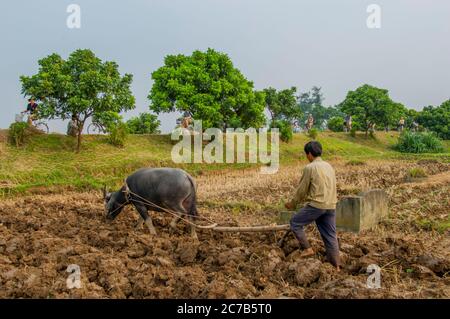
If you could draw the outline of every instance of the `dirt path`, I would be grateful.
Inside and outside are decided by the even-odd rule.
[[[374,229],[360,234],[340,233],[339,237],[344,269],[338,274],[325,260],[323,245],[314,226],[308,227],[308,234],[317,253],[313,259],[299,259],[296,239],[290,238],[282,250],[275,245],[280,234],[222,234],[205,231],[199,233],[199,242],[192,242],[187,227],[180,222],[179,232],[169,231],[170,218],[160,214],[153,214],[159,236],[151,237],[145,229],[135,230],[134,225],[138,217],[136,212],[128,208],[112,223],[105,223],[100,193],[76,193],[35,195],[1,201],[0,209],[0,297],[25,297],[52,298],[81,297],[104,298],[234,298],[238,297],[355,298],[367,297],[386,298],[450,298],[450,264],[448,231],[441,233],[427,227],[423,220],[437,225],[448,218],[450,196],[449,165],[440,163],[370,162],[361,166],[348,166],[343,162],[336,162],[339,195],[377,187],[385,188],[391,196],[390,218]],[[256,172],[241,171],[198,177],[200,209],[202,214],[224,225],[245,225],[274,223],[282,199],[286,199],[300,177],[300,167],[284,167],[277,175],[261,175]],[[366,269],[369,264],[377,264],[382,268],[381,289],[368,289]],[[408,169],[421,166],[431,176],[427,182],[403,184]],[[66,271],[70,264],[80,265],[82,289],[67,289],[66,280],[69,275]]]

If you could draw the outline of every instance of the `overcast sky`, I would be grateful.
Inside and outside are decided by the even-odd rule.
[[[162,65],[164,56],[179,53],[189,54],[196,49],[204,50],[210,47],[226,53],[249,80],[253,81],[257,90],[272,86],[279,89],[296,86],[303,92],[315,85],[322,87],[327,106],[341,102],[348,91],[366,83],[388,89],[393,99],[411,108],[421,109],[424,105],[438,105],[450,97],[450,0],[308,0],[138,0],[118,1],[96,0],[15,0],[0,2],[1,57],[0,62],[0,127],[5,128],[14,120],[14,114],[25,108],[26,101],[20,93],[19,75],[33,75],[37,70],[37,60],[55,52],[66,58],[70,52],[79,48],[91,48],[101,59],[117,61],[121,71],[134,74],[133,91],[136,98],[136,110],[125,114],[126,118],[149,109],[147,96],[152,84],[150,73]],[[67,6],[73,2],[81,6],[81,29],[70,29],[66,26]],[[369,29],[366,24],[368,4],[377,3],[381,8],[381,29]],[[175,124],[175,115],[161,115],[163,132],[172,129]],[[51,130],[63,131],[66,125],[60,121],[51,123]]]

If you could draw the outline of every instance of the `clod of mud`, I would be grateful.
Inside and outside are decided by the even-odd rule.
[[[319,260],[312,258],[304,259],[299,260],[295,263],[294,263],[289,266],[289,270],[294,272],[294,277],[297,284],[301,286],[305,286],[309,285],[314,282],[319,278],[320,274],[320,266],[323,264]]]
[[[439,276],[442,276],[450,271],[450,264],[449,260],[446,260],[442,258],[433,256],[431,255],[419,255],[414,261],[418,264],[429,269]]]
[[[179,259],[183,264],[189,264],[193,262],[194,262],[198,252],[199,243],[197,242],[192,242],[192,243],[180,241],[175,252],[175,253]]]
[[[237,263],[244,262],[249,254],[249,250],[247,248],[243,247],[236,247],[227,251],[220,253],[217,259],[219,265],[224,265],[230,263]]]

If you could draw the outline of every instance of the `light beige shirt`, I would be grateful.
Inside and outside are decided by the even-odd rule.
[[[304,168],[302,176],[294,197],[291,203],[296,205],[305,200],[310,206],[321,209],[335,209],[337,201],[336,182],[335,172],[332,166],[328,163],[324,161],[319,157],[314,160]]]

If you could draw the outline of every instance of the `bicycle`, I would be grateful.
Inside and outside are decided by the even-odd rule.
[[[87,130],[87,134],[89,135],[93,134],[94,135],[105,134],[106,132],[106,130],[104,126],[96,122],[92,122],[92,123],[88,125]]]
[[[33,119],[32,117],[31,121],[33,126],[38,130],[43,132],[47,134],[49,133],[49,128],[47,124],[43,121],[41,121],[38,119]],[[15,121],[19,123],[21,122],[25,122],[24,120],[25,114],[23,113],[19,113],[21,114],[16,114],[15,119]]]

